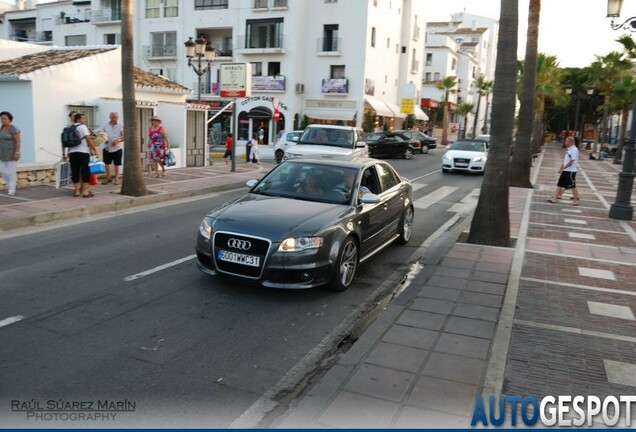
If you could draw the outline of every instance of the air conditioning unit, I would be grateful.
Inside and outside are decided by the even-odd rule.
[[[299,83],[297,84],[296,85],[296,92],[299,93],[304,93],[304,84],[300,83]]]

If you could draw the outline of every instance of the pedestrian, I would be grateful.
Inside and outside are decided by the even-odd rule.
[[[151,125],[149,129],[149,140],[148,147],[149,149],[148,158],[151,164],[152,169],[154,169],[156,178],[160,178],[159,169],[160,167],[162,171],[161,176],[165,177],[166,170],[165,169],[165,158],[166,154],[170,149],[169,139],[167,133],[161,124],[161,120],[157,115],[150,117]]]
[[[262,124],[258,132],[258,144],[264,144],[264,130]]]
[[[19,129],[12,124],[13,116],[9,111],[2,111],[0,114],[1,127],[0,128],[0,175],[4,180],[7,185],[7,195],[14,196],[16,192],[17,180],[17,167],[21,149],[21,133]]]
[[[105,165],[105,178],[102,182],[102,184],[106,184],[112,181],[115,185],[119,185],[119,172],[123,157],[123,125],[118,120],[120,115],[116,112],[111,112],[109,116],[110,120],[104,127],[103,129],[109,140],[104,144],[103,155],[103,161]],[[112,179],[111,176],[111,165],[114,166]]]
[[[71,171],[71,179],[74,186],[74,196],[77,197],[81,196],[85,198],[93,197],[94,195],[90,190],[90,168],[89,170],[90,155],[97,155],[97,150],[91,137],[91,133],[86,125],[86,118],[84,114],[78,113],[74,117],[77,127],[75,132],[81,139],[81,143],[73,147],[67,147],[68,153],[64,153],[64,159],[68,158]]]
[[[249,161],[250,160],[254,163],[260,164],[259,145],[258,139],[256,133],[254,133],[251,142],[251,147],[250,145],[251,150],[250,155]]]
[[[225,144],[225,152],[223,157],[225,161],[225,164],[228,165],[228,156],[232,161],[233,140],[233,135],[232,133],[228,133],[226,137]]]
[[[578,191],[576,187],[576,180],[577,166],[579,157],[579,153],[578,149],[575,145],[574,137],[569,136],[565,140],[566,152],[563,163],[558,171],[560,175],[557,185],[557,187],[552,197],[546,200],[551,203],[555,203],[557,199],[561,197],[565,189],[571,189],[573,194],[573,201],[571,205],[578,206],[580,201]]]

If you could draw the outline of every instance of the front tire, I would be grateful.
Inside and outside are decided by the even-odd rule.
[[[423,144],[421,148],[421,153],[423,154],[427,154],[429,152],[429,148],[428,144]]]
[[[405,160],[406,159],[408,160],[411,159],[413,156],[413,152],[412,148],[408,147],[410,148],[405,149],[403,156]]]
[[[349,288],[353,280],[358,263],[358,246],[353,237],[347,237],[344,242],[339,252],[336,264],[336,274],[331,285],[332,289],[342,292]]]
[[[401,220],[399,236],[396,241],[397,244],[402,245],[407,244],[411,237],[413,227],[414,211],[412,206],[407,207]]]

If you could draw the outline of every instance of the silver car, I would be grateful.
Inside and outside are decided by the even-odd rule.
[[[393,242],[406,244],[411,237],[414,214],[411,183],[400,176],[388,163],[373,159],[349,161],[302,159],[286,160],[259,181],[253,180],[247,183],[251,188],[248,194],[207,214],[200,225],[196,243],[198,266],[204,273],[254,282],[266,287],[299,289],[327,285],[338,291],[346,290],[353,281],[357,266]]]

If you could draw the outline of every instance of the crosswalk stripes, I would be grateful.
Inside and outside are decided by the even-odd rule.
[[[467,195],[456,204],[455,204],[446,211],[456,213],[466,213],[473,210],[476,206],[479,198],[480,192],[480,188],[476,188]]]
[[[413,192],[414,192],[427,186],[428,186],[428,184],[416,183],[412,183],[412,188]]]
[[[425,209],[436,203],[452,193],[459,188],[455,187],[447,186],[443,186],[438,189],[414,201],[415,208],[420,209]]]

